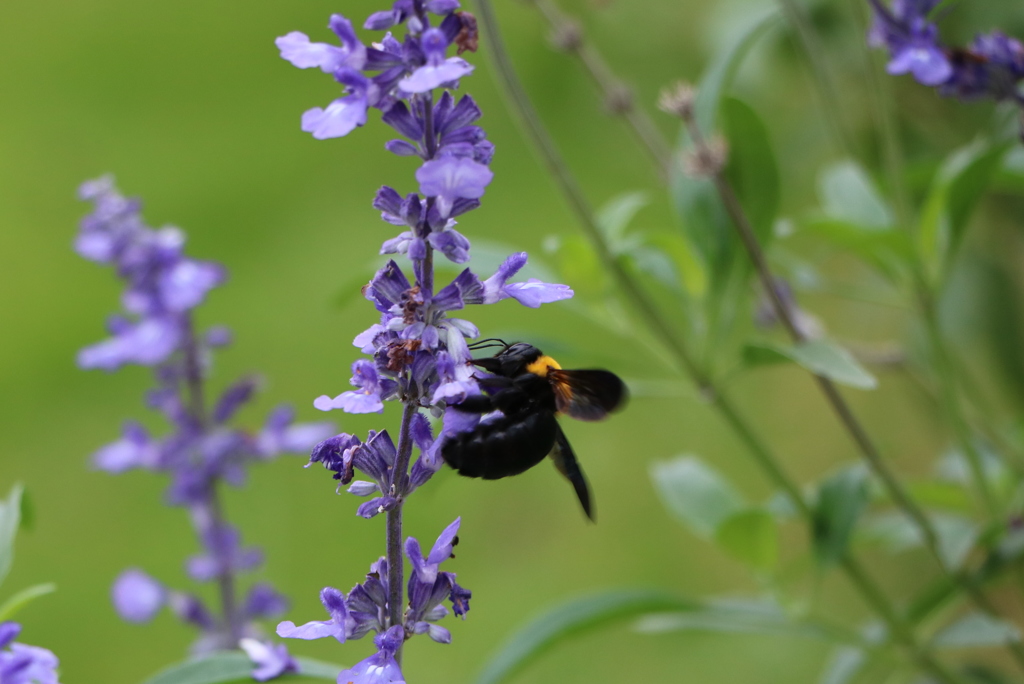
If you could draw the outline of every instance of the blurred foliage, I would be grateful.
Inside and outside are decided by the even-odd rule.
[[[545,25],[528,3],[501,3],[500,17],[517,70],[592,201],[614,252],[688,335],[802,483],[817,517],[812,533],[794,521],[792,506],[754,471],[739,443],[624,305],[515,125],[482,53],[471,86],[496,149],[494,184],[464,229],[481,271],[512,249],[529,249],[536,276],[571,283],[578,299],[534,312],[508,303],[472,314],[484,334],[533,341],[568,366],[607,366],[626,377],[635,391],[631,409],[602,425],[566,425],[601,508],[601,524],[586,526],[562,480],[543,466],[520,477],[487,483],[440,475],[409,505],[407,531],[428,538],[459,514],[464,520],[455,572],[474,592],[474,608],[449,647],[412,640],[405,656],[410,682],[495,681],[676,681],[681,671],[701,682],[879,681],[911,674],[880,647],[888,638],[844,580],[824,567],[852,547],[937,648],[952,649],[977,681],[995,681],[1007,658],[991,647],[1017,637],[1012,625],[964,609],[902,516],[853,463],[855,451],[797,364],[874,391],[850,393],[854,407],[935,522],[947,568],[975,567],[986,582],[1012,576],[1024,545],[1020,533],[1024,326],[1022,296],[1024,156],[1005,140],[1015,123],[997,107],[943,100],[906,78],[870,81],[863,41],[864,5],[834,0],[804,2],[840,86],[836,106],[853,143],[848,149],[831,138],[800,46],[770,0],[676,3],[669,0],[567,0],[562,3],[650,112],[659,88],[680,78],[701,82],[703,120],[730,139],[730,176],[801,306],[819,319],[828,339],[810,352],[752,324],[757,288],[707,185],[676,176],[668,193],[621,121],[608,117],[577,63],[547,46]],[[376,0],[223,6],[188,1],[167,7],[114,0],[61,4],[44,2],[0,4],[0,71],[7,95],[0,117],[0,343],[0,483],[26,482],[32,506],[6,504],[0,516],[0,575],[6,573],[18,510],[25,520],[15,566],[4,584],[40,596],[54,579],[61,593],[20,615],[26,641],[50,648],[62,659],[62,680],[135,684],[182,657],[190,635],[167,615],[145,628],[119,622],[108,601],[110,581],[142,551],[151,567],[179,568],[196,545],[180,512],[161,505],[162,484],[145,473],[114,478],[87,470],[87,455],[116,436],[120,420],[147,416],[140,400],[150,381],[144,368],[107,376],[74,369],[75,350],[101,337],[103,316],[115,309],[118,284],[69,249],[83,207],[73,200],[78,182],[110,171],[127,193],[144,197],[149,221],[183,226],[195,257],[225,261],[232,278],[199,315],[235,329],[235,347],[220,356],[213,383],[255,369],[269,378],[262,399],[242,419],[286,399],[312,419],[311,398],[346,387],[355,336],[375,315],[358,294],[389,231],[369,204],[379,184],[411,190],[413,166],[382,151],[385,131],[373,125],[343,140],[319,142],[298,130],[300,113],[337,93],[278,59],[272,40],[294,29],[322,40],[331,11],[360,17],[381,8]],[[230,492],[226,507],[268,554],[264,574],[292,598],[295,621],[321,615],[316,595],[325,584],[347,590],[383,550],[383,521],[359,521],[351,497],[335,497],[331,478],[295,457],[257,469],[244,489]],[[953,341],[968,417],[1007,521],[985,520],[939,402],[936,378],[911,293],[918,265],[937,294],[941,330]],[[942,29],[961,42],[991,27],[1024,36],[1024,14],[1012,2],[953,3]],[[907,163],[903,178],[886,173],[884,145],[872,105],[875,96],[896,115]],[[372,648],[364,643],[295,643],[299,655],[353,663]],[[1011,583],[997,582],[991,596],[1012,622],[1021,622],[1020,594]],[[345,417],[344,430],[358,432],[398,419],[391,409],[382,417]],[[665,140],[678,140],[677,122],[658,115]],[[897,225],[911,206],[914,239]]]

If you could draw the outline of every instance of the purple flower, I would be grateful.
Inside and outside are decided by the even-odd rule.
[[[274,617],[282,614],[287,610],[289,603],[287,599],[270,585],[266,583],[258,583],[250,588],[245,601],[244,613],[251,618],[265,618]]]
[[[396,382],[386,379],[380,378],[375,367],[371,362],[364,360],[356,360],[352,366],[352,373],[351,384],[360,389],[345,392],[332,399],[326,395],[319,396],[314,402],[314,407],[322,411],[328,411],[334,409],[340,409],[352,414],[379,412],[383,412],[383,400],[392,395],[397,387]]]
[[[8,651],[0,652],[0,680],[5,684],[59,684],[56,670],[60,662],[53,653],[47,649],[18,643],[12,643]]]
[[[398,88],[408,93],[425,93],[445,84],[453,82],[473,72],[473,66],[460,57],[444,58],[449,43],[444,32],[436,28],[431,28],[424,32],[421,39],[421,47],[428,63],[414,70],[412,74],[398,82]]]
[[[1024,47],[1021,43],[998,32],[977,37],[969,48],[951,48],[940,43],[938,27],[928,17],[938,4],[938,0],[895,0],[890,8],[880,0],[868,0],[873,7],[874,20],[868,35],[868,42],[875,47],[886,47],[892,56],[887,69],[893,74],[910,73],[922,84],[939,88],[939,94],[969,99],[987,96],[997,100],[1013,99],[1020,103],[1024,102],[1017,86],[1024,76]]]
[[[440,564],[452,557],[452,549],[457,540],[457,533],[461,520],[457,519],[442,532],[427,557],[423,557],[418,541],[411,537],[406,540],[405,549],[414,571],[408,581],[409,604],[405,614],[406,631],[416,634],[425,634],[438,643],[451,643],[451,634],[447,629],[433,624],[447,615],[449,611],[441,604],[446,599],[451,601],[456,614],[463,616],[468,610],[469,591],[457,586],[455,573],[439,571]]]
[[[5,648],[21,633],[21,625],[15,622],[9,621],[0,622],[0,650]]]
[[[220,483],[238,486],[244,481],[246,463],[268,459],[285,450],[305,450],[334,431],[328,424],[294,424],[294,412],[284,407],[272,413],[262,431],[254,435],[226,424],[251,397],[259,383],[251,376],[230,385],[211,410],[206,410],[205,377],[212,360],[212,349],[229,343],[230,335],[221,325],[203,333],[195,329],[190,313],[226,275],[220,264],[192,259],[184,254],[185,235],[176,228],[151,229],[141,220],[139,202],[121,197],[109,176],[82,184],[78,195],[93,204],[92,212],[82,222],[75,249],[90,260],[113,266],[126,287],[122,300],[125,313],[108,319],[111,338],[81,350],[78,363],[83,367],[112,370],[128,362],[152,366],[158,386],[147,394],[147,406],[161,412],[171,424],[171,433],[156,439],[137,423],[126,423],[121,439],[98,450],[93,457],[95,467],[116,474],[136,467],[167,474],[171,482],[167,492],[168,503],[187,507],[204,550],[187,561],[188,573],[198,581],[226,580],[263,562],[259,549],[240,547],[240,532],[225,521],[214,497]],[[181,619],[203,631],[193,648],[194,653],[236,647],[240,638],[255,631],[250,621],[283,611],[284,599],[267,585],[255,585],[244,602],[233,596],[223,598],[221,615],[213,615],[195,595],[170,590],[141,571],[132,569],[121,574],[114,583],[112,597],[117,613],[130,622],[148,622],[165,603]],[[359,60],[350,24],[331,22],[342,37],[347,60]]]
[[[404,628],[400,625],[395,625],[386,632],[377,636],[374,641],[379,650],[368,658],[360,662],[353,667],[340,673],[337,680],[339,684],[404,684],[404,679],[400,667],[395,659],[395,654],[401,646],[405,639]]]
[[[483,196],[486,187],[493,178],[493,174],[487,166],[471,159],[461,157],[447,156],[442,158],[428,161],[416,171],[416,178],[420,185],[420,190],[424,195],[436,197],[439,211],[443,218],[450,215],[454,201],[461,198],[470,199],[478,199]]]
[[[305,467],[317,462],[322,463],[326,469],[334,471],[334,479],[340,480],[343,485],[351,481],[353,465],[352,460],[352,453],[361,443],[358,437],[346,433],[342,433],[317,444],[313,449],[309,462]]]
[[[112,473],[120,473],[130,469],[137,468],[153,469],[157,467],[160,454],[157,444],[151,439],[144,427],[133,421],[129,421],[124,426],[122,439],[107,445],[95,452],[93,456],[93,463],[96,468]]]
[[[201,535],[208,552],[188,558],[186,566],[189,576],[198,581],[209,581],[227,574],[253,569],[262,563],[262,552],[255,547],[241,548],[241,533],[229,524],[213,525]]]
[[[201,600],[193,594],[178,592],[173,592],[169,594],[168,602],[171,610],[182,621],[197,627],[208,633],[212,632],[216,626],[216,621]]]
[[[524,251],[509,256],[499,267],[495,274],[483,282],[481,288],[470,293],[466,303],[477,303],[490,304],[510,297],[527,307],[536,308],[543,304],[571,298],[574,293],[567,285],[549,284],[532,278],[524,282],[510,284],[506,282],[527,264],[528,256]]]
[[[116,580],[112,588],[112,600],[116,610],[121,617],[127,621],[137,623],[149,622],[165,604],[167,600],[167,593],[163,585],[139,569],[132,568],[122,572]]]
[[[312,133],[315,139],[324,139],[342,137],[366,123],[369,98],[375,86],[357,71],[345,67],[335,72],[336,79],[346,86],[346,96],[335,100],[325,108],[316,107],[306,111],[302,116],[301,127],[303,131]]]
[[[344,594],[331,587],[326,587],[321,592],[321,601],[330,616],[330,620],[322,621],[312,621],[298,627],[292,621],[284,621],[278,624],[276,632],[280,637],[311,640],[329,637],[333,637],[341,643],[346,642],[346,624],[349,619]]]
[[[160,317],[144,319],[136,324],[125,322],[118,324],[112,338],[85,348],[80,351],[77,359],[79,367],[86,370],[96,368],[112,371],[127,363],[151,366],[165,361],[178,347],[181,340],[180,323],[175,317]]]
[[[248,655],[254,666],[252,675],[255,680],[263,682],[273,679],[287,673],[295,673],[300,671],[298,664],[292,657],[285,646],[281,644],[273,644],[249,638],[240,639],[239,645]]]
[[[164,306],[171,311],[180,312],[193,308],[202,302],[209,291],[224,281],[226,273],[221,265],[209,262],[201,262],[189,259],[182,259],[169,268],[160,272],[158,284],[160,298]]]
[[[297,67],[302,68],[318,67],[325,73],[332,74],[341,68],[362,69],[366,61],[366,48],[358,40],[350,21],[341,15],[336,14],[331,16],[329,27],[338,36],[342,43],[341,47],[320,43],[314,43],[303,33],[294,31],[276,39],[275,43],[281,52],[281,57],[287,60]]]
[[[335,428],[334,424],[329,422],[294,423],[295,411],[291,406],[283,405],[274,409],[268,417],[262,430],[257,437],[257,449],[262,457],[267,458],[283,453],[298,453],[307,452],[317,444],[332,434]]]
[[[0,681],[4,684],[59,684],[56,670],[60,662],[51,651],[43,648],[21,644],[13,641],[21,631],[21,625],[13,622],[2,622],[0,626],[0,674]]]
[[[935,86],[945,83],[953,74],[953,68],[941,47],[937,44],[938,28],[921,20],[916,20],[911,24],[909,34],[892,48],[892,58],[888,65],[888,73],[896,75],[911,73],[922,85]]]
[[[451,557],[454,542],[462,519],[457,517],[454,522],[445,528],[433,546],[429,555],[424,559],[417,539],[410,537],[406,540],[405,550],[416,576],[424,583],[433,583],[437,576],[439,564]]]

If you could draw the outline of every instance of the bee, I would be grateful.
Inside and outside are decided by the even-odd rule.
[[[531,468],[550,455],[557,468],[571,483],[586,515],[594,521],[594,513],[588,485],[574,453],[556,418],[560,413],[584,421],[601,420],[625,403],[627,393],[625,385],[619,377],[607,370],[565,370],[553,359],[534,346],[524,343],[508,344],[500,340],[487,339],[471,345],[475,349],[498,344],[504,348],[493,357],[475,359],[471,362],[492,375],[478,380],[483,394],[467,397],[453,407],[469,413],[486,414],[476,427],[469,431],[448,436],[440,449],[443,459],[462,476],[497,479],[519,474]]]

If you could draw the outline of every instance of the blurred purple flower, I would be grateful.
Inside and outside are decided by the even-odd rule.
[[[297,663],[284,645],[265,642],[250,638],[242,638],[239,643],[240,647],[246,652],[255,667],[251,675],[257,681],[264,682],[278,677],[286,673],[298,673],[300,669]]]
[[[163,585],[139,569],[132,568],[122,572],[115,581],[112,590],[112,601],[119,615],[127,621],[137,623],[149,622],[165,604],[167,600],[167,593]]]

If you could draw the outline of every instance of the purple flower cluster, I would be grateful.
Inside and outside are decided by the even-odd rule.
[[[13,641],[20,634],[21,626],[17,622],[0,622],[0,683],[5,684],[59,684],[57,672],[59,661],[52,652],[44,648],[26,645]]]
[[[340,409],[350,413],[382,412],[385,400],[399,401],[406,407],[396,442],[386,430],[372,431],[365,440],[347,433],[335,436],[315,446],[309,463],[322,463],[350,493],[371,498],[356,511],[366,519],[386,512],[388,555],[374,563],[366,581],[345,595],[333,588],[323,589],[322,600],[332,619],[299,627],[290,622],[280,623],[278,634],[295,638],[336,637],[340,642],[374,633],[379,652],[342,674],[339,683],[372,684],[400,681],[401,643],[417,633],[447,644],[451,634],[433,623],[448,610],[440,604],[446,598],[460,617],[467,611],[470,593],[454,583],[454,575],[437,569],[449,557],[458,521],[447,529],[425,559],[415,538],[401,539],[403,501],[441,467],[440,449],[447,434],[472,428],[481,417],[458,411],[456,404],[479,391],[468,342],[480,335],[474,324],[455,315],[471,304],[491,304],[510,298],[530,308],[572,297],[570,287],[534,281],[511,282],[527,261],[526,253],[511,254],[494,274],[483,279],[467,268],[450,283],[435,288],[433,267],[436,254],[462,265],[470,259],[470,242],[457,228],[457,219],[476,209],[493,176],[489,166],[495,148],[477,122],[483,114],[472,97],[453,92],[474,67],[458,55],[477,49],[476,21],[456,0],[396,0],[389,9],[374,13],[363,23],[363,29],[386,32],[379,42],[362,43],[348,18],[335,14],[328,23],[341,45],[312,42],[304,33],[292,32],[275,41],[283,58],[300,68],[317,67],[343,87],[342,96],[325,107],[305,111],[301,128],[319,139],[341,137],[366,123],[369,109],[379,109],[382,121],[400,135],[384,147],[393,154],[418,160],[415,175],[418,191],[404,194],[389,186],[380,187],[373,202],[385,223],[400,228],[400,234],[383,242],[380,254],[402,254],[411,261],[411,277],[393,260],[380,269],[362,291],[378,312],[378,320],[355,338],[354,345],[368,356],[352,363],[351,391],[317,397],[313,406],[322,410]],[[405,587],[403,545],[413,571]],[[442,419],[438,436],[427,415]],[[368,478],[354,481],[356,469]],[[414,447],[420,454],[410,468]]]
[[[388,650],[381,642],[389,643],[397,637],[399,644],[413,634],[425,634],[438,643],[451,643],[451,634],[447,629],[435,623],[450,613],[443,601],[449,601],[456,616],[464,617],[468,610],[471,593],[457,584],[455,574],[439,570],[441,564],[451,557],[461,520],[457,519],[440,534],[427,557],[423,556],[419,543],[413,536],[406,540],[405,551],[413,570],[407,585],[408,603],[403,615],[402,625],[389,626],[388,609],[389,586],[388,558],[382,557],[372,564],[364,582],[354,586],[347,596],[333,587],[323,588],[320,600],[331,619],[324,621],[315,621],[299,626],[290,621],[281,622],[277,629],[278,636],[308,640],[332,637],[342,643],[374,632],[380,652],[369,659],[382,667],[392,659],[397,647]],[[354,675],[360,669],[358,665],[348,672]]]
[[[110,319],[111,338],[82,350],[78,358],[80,367],[112,370],[130,362],[153,367],[158,386],[147,394],[147,405],[163,414],[173,428],[169,435],[157,439],[138,423],[126,423],[120,439],[97,450],[92,461],[97,468],[114,474],[139,468],[169,475],[168,503],[187,508],[204,550],[186,561],[186,570],[193,580],[218,584],[222,606],[217,616],[195,595],[170,590],[138,569],[127,570],[114,582],[113,603],[122,617],[133,622],[148,622],[165,604],[184,621],[199,628],[202,634],[192,649],[197,653],[236,648],[243,637],[260,636],[252,621],[281,615],[288,603],[267,584],[255,584],[241,602],[235,595],[235,575],[258,567],[263,561],[259,549],[242,546],[240,531],[222,518],[217,490],[222,482],[236,486],[244,483],[247,464],[270,460],[283,452],[303,452],[335,431],[331,423],[295,424],[293,410],[285,405],[274,409],[259,432],[249,432],[229,425],[232,418],[258,390],[258,377],[245,377],[229,386],[211,407],[206,404],[205,385],[213,349],[230,343],[230,333],[220,326],[198,335],[191,313],[211,289],[224,280],[224,269],[218,264],[193,260],[183,254],[184,234],[176,228],[151,229],[142,222],[139,202],[121,197],[109,177],[83,184],[79,196],[94,203],[93,212],[84,219],[75,245],[79,254],[93,261],[114,266],[128,286],[122,298],[125,313]],[[286,652],[279,665],[280,672],[295,668]]]
[[[878,0],[869,0],[873,9],[874,21],[869,33],[869,41],[874,47],[886,47],[892,57],[887,68],[891,74],[912,74],[921,84],[937,87],[941,95],[972,99],[990,97],[996,100],[1011,100],[1024,105],[1019,85],[1024,76],[1024,44],[999,32],[980,35],[967,48],[951,48],[941,44],[938,28],[930,16],[941,0],[895,0],[890,8]]]

